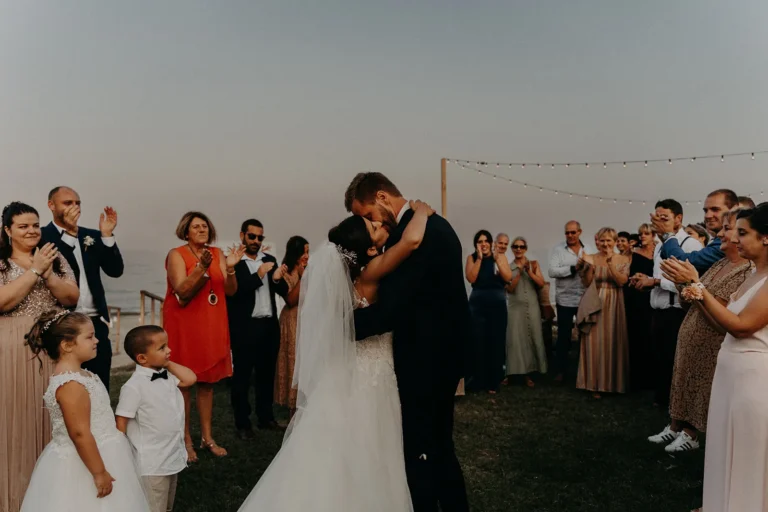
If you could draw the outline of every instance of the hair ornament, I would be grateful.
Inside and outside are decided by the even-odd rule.
[[[41,330],[41,334],[47,331],[50,327],[56,323],[62,318],[70,313],[68,310],[63,310],[55,315],[53,318],[44,324]]]
[[[357,255],[354,251],[350,251],[341,247],[336,245],[337,250],[347,265],[355,265],[357,262]]]

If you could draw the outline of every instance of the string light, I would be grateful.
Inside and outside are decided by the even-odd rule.
[[[701,160],[714,159],[719,158],[722,163],[727,158],[749,156],[754,160],[757,155],[768,154],[768,150],[762,151],[757,151],[734,153],[723,153],[682,157],[650,158],[631,160],[599,161],[585,162],[585,167],[590,167],[593,165],[601,165],[605,168],[620,164],[624,167],[634,164],[642,164],[645,166],[656,163],[664,163],[671,164],[676,161],[681,161],[688,160],[695,163]],[[504,166],[512,167],[519,166],[523,168],[535,165],[539,168],[546,167],[554,168],[560,166],[569,168],[574,162],[513,162],[509,163],[501,162],[493,162],[497,167]],[[446,159],[446,163],[462,164],[487,167],[489,163],[484,161],[478,161],[451,159]]]
[[[500,176],[479,168],[473,167],[461,163],[457,163],[462,169],[470,171],[475,171],[479,174],[485,175],[496,179],[501,178],[512,184],[522,185],[524,189],[528,189],[529,186],[536,187],[539,192],[549,192],[555,195],[567,194],[569,198],[578,197],[582,197],[587,200],[592,198],[597,199],[601,202],[611,201],[615,204],[625,204],[632,205],[639,203],[645,206],[649,203],[655,203],[656,201],[645,200],[633,198],[594,197],[559,189],[535,185],[508,177]],[[682,201],[687,206],[693,203],[702,204],[702,200],[689,200]],[[482,166],[482,161],[476,164]],[[765,191],[760,191],[762,197]]]

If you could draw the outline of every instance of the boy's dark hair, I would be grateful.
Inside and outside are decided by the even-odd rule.
[[[152,343],[154,335],[164,333],[163,327],[153,325],[143,325],[131,329],[127,334],[124,341],[124,347],[125,351],[132,360],[138,364],[137,359],[138,355],[145,354]]]
[[[630,233],[626,231],[621,231],[617,233],[617,238],[624,238],[628,240],[629,240],[630,236]]]

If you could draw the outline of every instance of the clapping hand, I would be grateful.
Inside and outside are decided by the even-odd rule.
[[[118,219],[117,213],[115,209],[109,206],[104,208],[104,212],[100,214],[99,223],[99,229],[103,237],[107,238],[113,236],[114,229],[116,228]]]
[[[58,256],[58,250],[53,243],[47,243],[41,248],[36,248],[32,258],[32,267],[40,273],[42,277],[46,279],[51,274],[54,262]]]
[[[257,272],[259,276],[259,277],[263,279],[266,274],[272,270],[275,266],[275,262],[264,262],[259,268]]]
[[[688,261],[681,261],[673,257],[666,260],[662,261],[661,266],[662,273],[665,278],[677,284],[683,284],[695,282],[699,282],[699,277],[698,272],[694,266]]]
[[[242,244],[238,245],[234,245],[228,248],[228,251],[226,255],[226,266],[228,271],[232,270],[242,258],[245,252],[246,247]]]
[[[200,262],[203,268],[207,270],[210,266],[212,262],[213,256],[211,251],[206,247],[202,252],[200,256]]]
[[[278,281],[282,279],[284,275],[288,274],[288,269],[287,265],[283,264],[274,272],[273,277],[273,281]]]

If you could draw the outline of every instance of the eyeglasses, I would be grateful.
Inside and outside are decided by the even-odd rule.
[[[527,249],[527,246],[523,245],[512,245],[512,249],[519,250],[523,250]]]
[[[249,234],[246,234],[247,239],[252,241],[255,240],[262,241],[266,238],[265,237],[264,235],[258,235],[251,233],[247,233]]]
[[[578,234],[578,231],[565,231],[565,235],[574,235]]]

